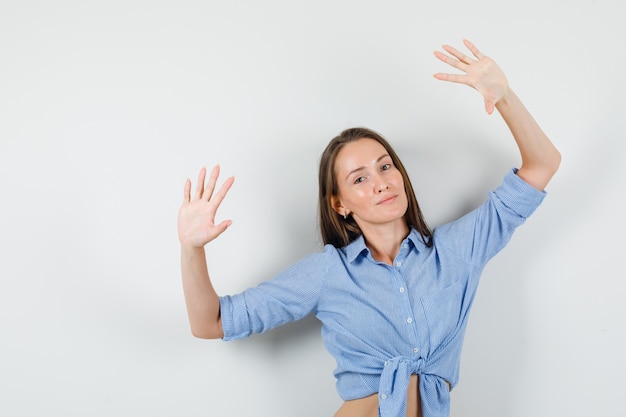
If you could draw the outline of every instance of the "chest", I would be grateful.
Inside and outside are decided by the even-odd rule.
[[[464,325],[475,292],[474,275],[480,273],[454,259],[443,258],[434,251],[418,255],[397,256],[392,265],[377,263],[371,259],[363,258],[356,264],[347,264],[330,272],[317,315],[325,326],[325,331],[338,337],[345,337],[358,343],[367,343],[385,350],[403,350],[395,353],[415,353],[421,350],[431,350]]]

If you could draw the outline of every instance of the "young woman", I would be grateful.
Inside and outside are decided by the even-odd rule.
[[[325,346],[336,359],[337,390],[345,401],[334,417],[418,417],[447,416],[449,412],[449,391],[457,384],[462,341],[468,315],[483,266],[509,241],[515,228],[524,222],[545,197],[544,189],[558,168],[561,156],[512,90],[500,68],[468,41],[464,41],[473,58],[447,45],[434,56],[465,74],[435,73],[436,79],[469,85],[483,95],[486,110],[490,115],[496,108],[509,127],[520,151],[522,162],[520,168],[511,170],[500,185],[481,206],[457,220],[431,231],[424,221],[404,166],[387,141],[376,132],[363,128],[348,129],[332,140],[323,153],[319,169],[320,229],[325,246],[322,252],[309,255],[271,280],[233,296],[217,296],[207,270],[204,247],[228,228],[230,221],[215,222],[216,211],[234,182],[229,177],[214,195],[220,167],[213,168],[205,187],[206,169],[201,169],[193,199],[190,180],[186,182],[178,222],[184,292],[192,333],[198,337],[231,340],[262,332],[313,313],[320,319]]]

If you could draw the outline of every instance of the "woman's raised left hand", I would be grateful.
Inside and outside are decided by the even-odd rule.
[[[465,74],[437,73],[433,76],[440,80],[463,84],[467,85],[475,89],[483,96],[486,110],[488,114],[492,114],[494,110],[496,103],[508,92],[509,86],[506,76],[494,60],[484,55],[468,40],[462,40],[465,46],[473,54],[474,58],[467,55],[448,45],[441,46],[449,55],[439,51],[434,52],[435,56],[440,60],[445,63],[464,72]]]

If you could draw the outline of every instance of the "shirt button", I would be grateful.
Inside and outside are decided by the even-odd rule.
[[[414,349],[413,347],[413,352],[416,353],[420,352],[419,351],[419,350],[416,346]]]
[[[413,321],[414,320],[410,317],[408,318],[407,319],[407,323],[412,323]]]
[[[396,265],[398,267],[400,267],[402,264],[402,262],[397,262]]]
[[[381,397],[381,399],[385,400],[387,398],[386,394],[382,394]]]
[[[408,244],[404,243],[406,244],[403,244],[403,248],[406,249],[408,249]]]
[[[403,293],[405,292],[405,288],[404,287],[400,287],[399,290],[402,294]]]

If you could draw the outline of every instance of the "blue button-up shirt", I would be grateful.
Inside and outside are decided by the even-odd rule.
[[[345,400],[358,399],[378,392],[380,417],[401,417],[405,415],[408,385],[411,374],[418,374],[423,417],[445,417],[449,415],[450,398],[447,383],[453,388],[458,382],[461,347],[469,313],[481,273],[487,261],[506,245],[516,227],[523,223],[544,198],[545,192],[536,190],[521,179],[511,170],[500,185],[481,206],[457,220],[434,229],[432,247],[425,245],[419,233],[413,228],[404,240],[392,266],[374,260],[362,236],[342,249],[327,244],[322,252],[310,255],[296,263],[274,278],[239,294],[220,298],[224,340],[232,340],[263,332],[312,313],[323,323],[322,334],[326,347],[336,360],[335,376],[339,395]]]

